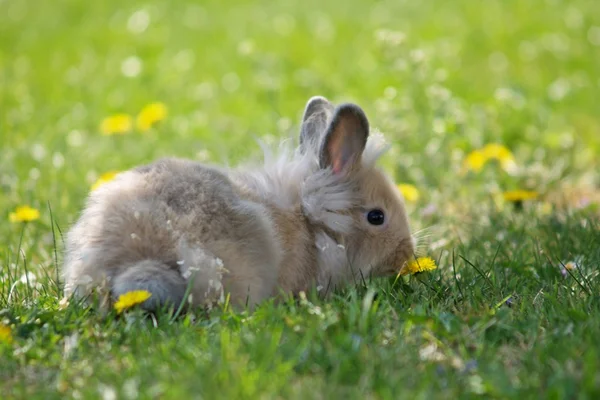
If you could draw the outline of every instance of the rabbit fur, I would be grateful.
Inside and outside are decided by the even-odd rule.
[[[315,287],[324,294],[341,285],[358,281],[368,276],[387,276],[398,273],[413,253],[415,247],[401,195],[391,180],[374,164],[387,147],[380,133],[369,135],[369,123],[361,108],[353,104],[343,104],[336,107],[323,97],[312,97],[305,107],[298,148],[292,149],[284,143],[275,155],[266,148],[264,165],[260,167],[220,168],[180,159],[168,158],[124,172],[92,192],[79,219],[68,233],[63,273],[66,294],[86,298],[92,294],[100,294],[108,306],[120,295],[133,290],[147,290],[153,295],[141,305],[150,311],[171,304],[210,307],[230,296],[230,303],[236,306],[253,306],[265,299],[283,294],[297,294]],[[385,215],[383,225],[372,225],[367,218],[370,210],[381,210]]]

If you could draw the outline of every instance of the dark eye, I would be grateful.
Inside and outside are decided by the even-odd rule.
[[[368,222],[373,225],[381,225],[384,223],[385,219],[384,213],[382,210],[378,209],[373,209],[368,212],[367,217]]]

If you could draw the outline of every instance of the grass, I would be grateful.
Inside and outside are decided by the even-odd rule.
[[[598,204],[600,137],[598,106],[600,58],[600,15],[594,0],[453,1],[305,2],[238,1],[234,3],[171,1],[41,2],[6,0],[0,2],[0,213],[0,233],[0,320],[11,329],[12,341],[0,341],[0,388],[3,398],[457,398],[597,398],[600,393],[600,284],[597,271],[600,263]],[[168,154],[229,165],[259,155],[256,136],[268,141],[295,135],[304,102],[317,93],[338,101],[356,101],[394,144],[383,163],[399,182],[416,185],[421,197],[408,205],[413,228],[427,233],[425,253],[437,259],[439,270],[403,279],[363,281],[322,302],[309,292],[305,299],[278,305],[267,302],[251,314],[220,310],[175,318],[164,312],[152,319],[135,310],[122,316],[103,315],[75,303],[61,303],[62,289],[57,277],[63,247],[62,235],[75,220],[92,185],[103,172],[126,169]],[[168,118],[147,133],[101,136],[99,122],[116,112],[134,115],[154,100],[167,104]],[[513,153],[517,168],[508,172],[492,161],[479,172],[463,172],[463,159],[488,143],[500,143]],[[28,224],[7,222],[9,213],[24,203],[38,209],[42,218]],[[504,202],[502,192],[518,189],[539,192],[536,201]],[[564,269],[571,260],[577,268]]]

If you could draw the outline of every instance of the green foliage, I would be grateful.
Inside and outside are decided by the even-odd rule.
[[[538,398],[597,398],[600,391],[599,227],[597,197],[600,145],[598,105],[600,58],[600,15],[593,0],[389,1],[181,1],[115,2],[5,0],[0,3],[0,207],[0,252],[0,322],[12,330],[12,343],[0,341],[0,392],[3,398],[366,398]],[[76,303],[64,304],[58,276],[63,234],[76,219],[91,186],[103,172],[122,170],[168,155],[229,164],[261,156],[255,137],[272,141],[295,136],[305,100],[318,93],[338,102],[355,101],[364,108],[373,126],[383,131],[394,146],[383,161],[398,181],[416,185],[421,199],[408,205],[413,225],[423,239],[421,251],[437,259],[438,270],[409,278],[361,282],[323,301],[308,293],[306,298],[281,304],[266,303],[252,314],[221,310],[172,318],[167,311],[152,319],[135,310],[118,318],[114,312],[104,315]],[[157,101],[167,104],[168,117],[149,131],[110,136],[100,134],[101,120],[118,112],[135,116],[145,105]],[[479,172],[463,172],[465,155],[490,143],[499,143],[511,150],[518,168],[508,173],[492,161]],[[39,222],[8,223],[8,214],[24,203],[41,210]],[[516,189],[537,190],[541,198],[513,206],[502,201],[501,192]]]

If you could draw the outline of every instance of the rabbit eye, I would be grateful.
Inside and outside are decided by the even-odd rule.
[[[367,217],[368,222],[373,225],[381,225],[383,224],[385,220],[385,216],[383,211],[379,209],[373,209],[368,212]]]

